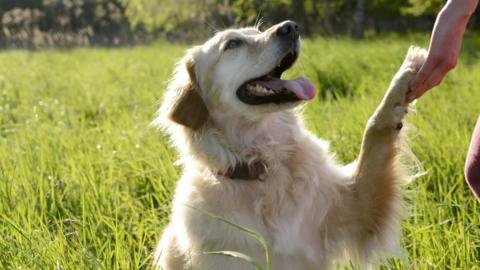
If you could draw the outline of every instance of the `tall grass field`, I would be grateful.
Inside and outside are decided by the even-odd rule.
[[[169,219],[171,200],[181,169],[174,164],[177,157],[166,136],[150,126],[174,64],[189,45],[156,44],[127,48],[93,48],[33,51],[15,50],[0,52],[0,269],[150,269],[152,250]],[[381,269],[480,269],[480,204],[474,198],[463,178],[463,164],[472,131],[480,111],[480,37],[471,34],[465,42],[459,65],[440,86],[423,97],[416,103],[416,112],[409,115],[411,147],[426,173],[407,186],[409,214],[403,223],[403,257],[382,262]],[[308,128],[320,137],[329,140],[340,161],[351,162],[358,154],[364,125],[383,95],[393,75],[399,67],[410,44],[428,45],[427,34],[397,36],[391,35],[358,41],[347,39],[305,39],[301,58],[285,77],[308,76],[319,89],[319,96],[305,105],[304,115]]]

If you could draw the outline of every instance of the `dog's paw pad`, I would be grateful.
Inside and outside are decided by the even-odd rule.
[[[406,106],[400,105],[400,103],[396,103],[393,109],[393,119],[394,127],[396,130],[400,130],[403,128],[403,124],[402,121],[405,116],[408,112],[408,107]]]
[[[404,114],[408,113],[408,107],[400,105],[397,103],[394,107],[394,109],[393,109],[396,114]]]
[[[401,122],[397,123],[395,129],[399,131],[400,130],[403,128],[403,124],[404,123]]]
[[[400,122],[408,112],[408,107],[406,106],[402,106],[398,105],[393,108],[393,115],[394,119],[392,119],[396,122]]]

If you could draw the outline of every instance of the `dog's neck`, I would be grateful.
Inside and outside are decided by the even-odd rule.
[[[259,162],[263,163],[268,167],[273,167],[281,163],[288,162],[288,159],[295,150],[295,145],[298,140],[304,136],[301,126],[302,124],[299,118],[292,112],[280,112],[267,115],[259,121],[252,121],[236,116],[234,120],[229,117],[223,117],[211,118],[209,122],[200,135],[196,137],[197,143],[192,144],[195,156],[199,155],[204,162],[212,171],[221,173],[249,164],[254,165]]]

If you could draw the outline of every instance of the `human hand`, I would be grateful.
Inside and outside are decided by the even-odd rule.
[[[407,97],[407,101],[410,102],[424,94],[424,93],[440,83],[449,71],[455,67],[460,52],[462,41],[466,26],[471,15],[475,9],[478,0],[460,1],[450,0],[444,7],[438,16],[433,30],[429,48],[429,53],[426,61],[417,74],[409,84],[410,92]]]

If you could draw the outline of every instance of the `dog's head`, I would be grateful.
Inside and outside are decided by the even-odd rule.
[[[298,57],[300,50],[300,38],[297,23],[290,21],[285,21],[262,32],[255,28],[232,29],[223,31],[218,33],[203,45],[190,49],[179,64],[176,74],[170,84],[160,113],[167,114],[170,120],[194,130],[198,129],[207,121],[209,116],[234,116],[256,121],[266,114],[293,108],[303,100],[310,100],[316,95],[316,90],[310,81],[303,77],[292,80],[281,80],[282,73],[293,66]]]

